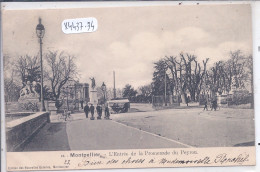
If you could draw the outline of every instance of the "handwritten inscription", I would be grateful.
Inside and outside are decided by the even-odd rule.
[[[245,153],[244,154],[240,154],[236,157],[231,157],[224,153],[219,155],[215,158],[214,162],[217,163],[222,163],[220,164],[228,163],[232,163],[237,164],[235,163],[242,164],[247,161],[249,161],[249,154]]]
[[[179,159],[177,158],[173,160],[170,160],[166,158],[159,160],[159,164],[220,164],[218,163],[222,164],[229,163],[238,164],[242,165],[245,162],[249,160],[249,154],[239,154],[239,155],[235,157],[231,156],[226,155],[228,154],[223,153],[218,155],[213,159],[207,156],[206,157],[193,160],[189,160]]]
[[[67,34],[76,33],[92,32],[96,31],[98,27],[98,23],[96,18],[92,17],[88,17],[90,18],[81,18],[71,19],[67,19],[63,21],[61,27],[62,25],[62,31]]]
[[[84,158],[78,165],[79,167],[86,166],[94,166],[103,164],[104,163],[100,160],[94,160],[90,158]]]
[[[210,157],[208,156],[192,159],[185,159],[179,158],[175,156],[174,158],[168,157],[159,158],[157,159],[156,157],[152,158],[148,157],[144,158],[137,158],[130,156],[125,159],[119,158],[121,159],[102,159],[88,158],[84,158],[78,165],[79,167],[86,166],[96,166],[101,164],[105,164],[109,165],[114,164],[142,164],[146,163],[151,164],[159,164],[160,166],[165,165],[189,165],[193,164],[202,165],[209,165],[222,164],[220,165],[229,164],[237,164],[242,165],[244,162],[249,161],[249,154],[246,153],[237,155],[238,156],[230,156],[225,153],[221,153],[214,157]],[[183,154],[190,154],[191,152],[186,152]],[[121,154],[124,155],[126,154]]]
[[[173,160],[169,160],[165,158],[162,158],[160,161],[159,159],[159,164],[164,164],[162,165],[169,164],[210,164],[211,161],[209,157],[204,157],[206,158],[201,158],[194,160],[187,160],[179,159],[177,158]]]
[[[131,157],[130,156],[127,160],[123,160],[121,164],[140,164],[144,163],[145,159],[134,159]]]

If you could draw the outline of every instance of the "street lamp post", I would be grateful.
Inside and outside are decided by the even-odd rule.
[[[43,69],[42,54],[42,38],[44,37],[45,29],[44,27],[41,23],[41,18],[39,18],[39,23],[36,28],[36,32],[38,39],[39,37],[40,49],[40,60],[41,76],[41,111],[46,111],[44,103],[43,88]]]

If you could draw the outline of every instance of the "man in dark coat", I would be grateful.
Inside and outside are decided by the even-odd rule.
[[[217,107],[217,100],[216,98],[213,102],[213,105],[212,105],[215,111],[216,111]]]
[[[207,104],[208,106],[208,101],[206,100],[205,99],[204,106],[204,111],[207,110],[208,112],[208,107]]]
[[[212,101],[212,104],[211,111],[214,109],[216,112],[217,104],[217,98],[215,96]]]
[[[109,109],[107,104],[105,107],[105,119],[110,119],[110,114]]]
[[[98,104],[96,108],[98,115],[97,119],[101,119],[102,113],[102,107]]]
[[[125,103],[123,108],[124,110],[124,112],[128,112],[128,103]]]
[[[90,107],[91,116],[91,120],[94,120],[94,113],[95,109],[92,103]]]
[[[89,106],[88,105],[87,103],[85,107],[84,106],[84,111],[86,115],[86,118],[88,118],[88,114],[90,110]]]
[[[82,110],[83,108],[83,100],[80,101],[81,107]]]

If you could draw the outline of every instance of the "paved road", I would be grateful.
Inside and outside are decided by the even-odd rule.
[[[212,147],[235,146],[250,146],[254,144],[254,129],[253,110],[247,109],[221,109],[221,111],[203,111],[198,108],[192,109],[172,109],[156,111],[142,112],[135,113],[115,114],[110,115],[113,120],[92,120],[86,119],[84,113],[73,114],[72,120],[63,123],[53,120],[58,123],[47,124],[31,141],[25,148],[25,151],[32,151],[37,150],[41,151],[50,150],[84,150],[107,149],[129,149],[158,148],[196,147]]]
[[[172,109],[149,112],[144,112],[129,114],[117,114],[113,116],[113,120],[115,120],[119,122],[136,128],[140,128],[145,131],[158,134],[165,137],[196,147],[211,147],[234,146],[239,146],[252,145],[254,142],[254,127],[253,110],[249,109],[232,109],[224,108],[219,111],[204,111],[198,107],[193,109]]]
[[[84,120],[69,122],[71,123],[67,123],[67,132],[70,148],[73,150],[97,150],[104,149],[102,150],[111,149],[131,149],[160,148],[183,147],[188,147],[185,145],[183,145],[169,139],[161,137],[151,133],[148,133],[138,129],[126,126],[111,120],[96,120],[92,121],[85,119]]]

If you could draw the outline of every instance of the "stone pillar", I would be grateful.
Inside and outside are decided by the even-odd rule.
[[[46,111],[47,109],[50,113],[50,115],[57,115],[57,109],[55,105],[55,101],[47,101],[47,105],[46,108],[47,106]]]
[[[97,105],[98,101],[97,95],[97,91],[94,87],[94,89],[91,88],[90,95],[90,103],[94,105],[95,107]]]
[[[89,84],[85,83],[83,85],[83,92],[81,93],[83,93],[82,97],[84,101],[89,102],[89,97],[90,99],[89,94]]]

